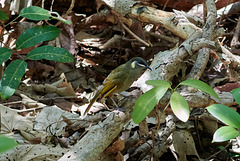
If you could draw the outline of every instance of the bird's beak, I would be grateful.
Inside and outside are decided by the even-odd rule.
[[[146,68],[152,71],[152,70],[148,64],[146,67],[145,65]]]

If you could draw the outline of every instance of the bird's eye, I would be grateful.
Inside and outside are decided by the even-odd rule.
[[[132,69],[133,68],[144,67],[147,65],[143,64],[141,63],[143,62],[138,61],[133,61],[131,64]]]

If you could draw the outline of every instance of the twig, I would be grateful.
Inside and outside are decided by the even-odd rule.
[[[197,129],[199,129],[198,124],[198,118],[196,117],[194,117],[194,120],[195,126],[194,126],[196,130],[197,138],[199,145],[201,150],[203,150],[202,144],[200,138],[199,130]]]
[[[152,158],[151,154],[147,153],[149,154],[147,155],[142,159],[140,160],[148,160],[153,159],[154,161],[159,160],[159,159],[166,151],[172,143],[173,142],[169,139],[168,138],[171,134],[176,128],[176,124],[174,122],[174,116],[170,115],[168,115],[166,119],[166,126],[160,135],[158,140],[155,142],[154,153],[153,152],[154,158]],[[148,147],[143,150],[148,151],[149,151],[151,147]]]
[[[74,96],[62,96],[60,97],[46,98],[39,98],[38,101],[48,100],[61,99],[73,99],[78,97]]]
[[[119,18],[119,21],[123,28],[137,40],[145,45],[149,47],[153,46],[152,45],[146,42],[136,35],[129,29],[127,29],[129,28],[125,26]]]
[[[22,103],[22,101],[14,101],[16,102],[11,102],[3,103],[1,104],[5,106],[10,105]]]
[[[232,54],[232,52],[231,52],[225,47],[221,45],[220,46],[221,48],[223,53],[227,55],[231,60],[232,61],[235,63],[238,63],[236,64],[240,65],[240,57],[237,55]]]
[[[157,133],[160,127],[161,122],[160,122],[162,119],[168,106],[170,105],[170,101],[169,101],[166,106],[165,106],[163,111],[162,114],[161,116],[160,114],[160,117],[158,117],[157,116],[158,122],[157,128],[154,134],[155,136],[156,131]],[[158,115],[159,116],[159,113],[161,114],[159,109],[157,107],[157,111]]]
[[[149,160],[150,161],[151,161],[154,155],[155,141],[155,134],[156,130],[155,133],[153,129],[152,134],[152,142],[153,140],[152,145],[152,149],[151,154]]]
[[[209,160],[224,150],[232,143],[230,141],[225,147],[220,150],[209,157],[203,160]]]
[[[171,37],[159,34],[151,32],[149,32],[145,31],[144,33],[148,34],[155,37],[159,39],[162,39],[169,42],[173,43],[175,45],[180,42],[179,41],[179,40],[176,39]]]
[[[68,10],[64,16],[62,17],[65,18],[66,18],[69,13],[70,13],[74,6],[75,2],[75,0],[72,0],[71,3],[71,4]],[[60,23],[61,25],[62,21],[58,21],[58,23],[54,26],[57,27]]]
[[[164,5],[163,10],[162,8],[163,12],[165,10],[167,5],[169,1],[170,0],[167,0]]]
[[[6,23],[5,28],[13,22],[19,18],[19,16],[17,17],[11,21],[7,24]]]
[[[28,109],[20,110],[16,110],[18,113],[27,112],[33,111],[41,109],[45,107],[49,107],[47,106],[42,106],[44,107],[40,107]]]
[[[158,132],[160,127],[161,121],[165,113],[166,108],[169,106],[170,102],[168,102],[168,103],[165,107],[162,113],[160,111],[157,107],[156,110],[157,114],[157,118],[158,122],[156,130],[152,132],[152,136],[153,140],[152,138],[153,142],[153,146],[152,151],[150,157],[150,161],[152,159],[154,155],[155,141],[155,137],[154,137],[157,132]]]
[[[52,0],[50,10],[52,11],[53,6],[54,2],[54,0]]]

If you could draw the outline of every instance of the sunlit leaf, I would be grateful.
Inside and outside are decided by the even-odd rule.
[[[2,135],[0,135],[0,153],[2,153],[13,148],[18,145],[16,141],[15,140]]]
[[[160,99],[162,98],[168,89],[167,87],[156,87],[148,91],[141,96],[140,96],[135,105],[134,108],[132,116],[133,120],[136,124],[140,123],[152,110]]]
[[[173,93],[170,98],[170,102],[171,108],[173,112],[176,116],[179,119],[184,122],[186,122],[188,120],[190,113],[188,102],[186,101],[184,97],[177,92],[176,91],[174,92]]]
[[[211,105],[206,108],[208,111],[210,113],[215,117],[224,123],[235,128],[240,129],[240,116],[236,111],[229,107],[221,104],[214,104],[212,105]]]
[[[230,126],[224,126],[220,128],[214,133],[213,137],[213,141],[211,142],[221,142],[236,138],[238,135],[239,137],[239,132],[234,128]]]
[[[240,105],[240,88],[237,88],[232,90],[232,94],[236,102]]]
[[[220,99],[219,97],[213,89],[207,84],[199,80],[193,79],[190,79],[186,80],[180,83],[179,85],[184,85],[196,88],[197,89],[203,90],[202,91],[207,93],[219,99]]]

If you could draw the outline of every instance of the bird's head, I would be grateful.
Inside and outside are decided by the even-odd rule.
[[[135,57],[130,60],[129,61],[131,64],[131,68],[133,69],[135,69],[140,70],[138,69],[143,70],[148,69],[152,70],[149,66],[145,60],[140,57]]]

